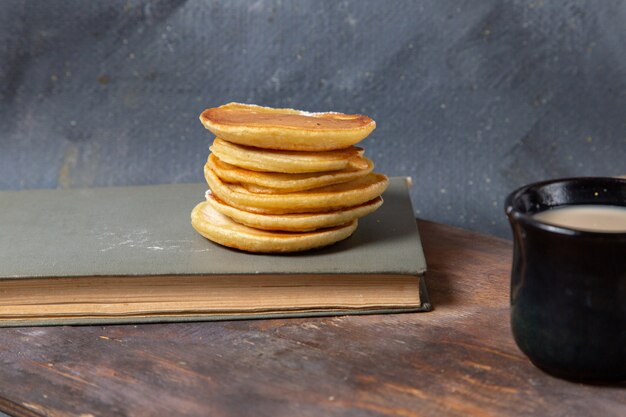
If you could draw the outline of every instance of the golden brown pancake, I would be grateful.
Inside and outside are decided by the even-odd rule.
[[[342,225],[367,215],[373,212],[381,206],[383,201],[380,196],[361,205],[331,212],[319,213],[285,214],[275,215],[254,213],[238,209],[228,205],[219,199],[208,190],[206,196],[207,202],[217,211],[231,218],[237,222],[257,229],[268,230],[296,231],[303,232]]]
[[[357,226],[357,220],[348,223],[337,227],[322,229],[310,232],[279,232],[265,231],[249,227],[236,222],[212,208],[208,202],[202,202],[193,209],[191,215],[192,225],[197,232],[208,239],[222,245],[251,252],[290,252],[301,251],[325,246],[335,243],[348,237],[353,233]]]
[[[365,176],[373,170],[374,165],[372,161],[366,158],[367,167],[363,169],[357,169],[351,167],[336,171],[327,171],[316,173],[302,173],[290,174],[252,171],[232,165],[222,161],[212,153],[206,164],[223,182],[239,183],[251,192],[270,193],[283,193],[301,191],[349,181]]]
[[[334,151],[306,152],[271,150],[238,145],[216,138],[210,149],[221,161],[246,169],[262,172],[297,173],[321,172],[345,169],[351,167],[357,169],[363,169],[367,167],[367,163],[362,156],[364,149],[353,147]]]
[[[327,186],[310,190],[285,194],[259,194],[250,192],[240,185],[233,183],[224,183],[211,169],[207,168],[205,172],[205,177],[210,188],[217,197],[229,205],[246,211],[265,214],[280,214],[335,211],[347,207],[357,206],[381,195],[388,185],[388,178],[382,174],[371,173],[366,176],[349,182]]]
[[[271,149],[305,151],[320,151],[342,149],[353,145],[365,138],[375,129],[376,125],[372,119],[366,116],[337,113],[312,113],[291,109],[281,109],[234,103],[230,103],[219,107],[207,109],[200,114],[200,120],[204,126],[218,137],[231,142],[249,146]]]

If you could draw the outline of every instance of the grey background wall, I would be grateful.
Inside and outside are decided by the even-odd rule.
[[[300,108],[313,111],[333,110],[368,114],[379,123],[376,132],[362,143],[379,170],[390,175],[411,175],[414,179],[413,200],[417,216],[505,236],[509,234],[501,206],[506,193],[522,184],[551,177],[626,174],[626,1],[363,1],[82,1],[4,1],[0,3],[0,189],[53,188],[202,181],[202,170],[211,137],[196,118],[203,109],[232,101]]]

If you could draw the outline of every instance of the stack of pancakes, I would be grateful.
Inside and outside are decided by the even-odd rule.
[[[199,117],[204,126],[216,135],[204,172],[210,190],[206,193],[206,201],[196,205],[191,214],[193,228],[203,236],[222,245],[252,252],[294,252],[325,246],[349,237],[357,227],[357,219],[374,211],[382,204],[381,195],[388,185],[388,178],[384,175],[372,172],[374,163],[363,155],[363,149],[353,146],[371,133],[375,127],[375,122],[367,116],[336,113],[311,113],[289,109],[275,109],[259,106],[231,103],[220,107],[205,110]]]

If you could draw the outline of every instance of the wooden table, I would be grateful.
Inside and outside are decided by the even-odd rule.
[[[435,310],[429,313],[324,318],[116,326],[25,328],[0,329],[0,409],[11,415],[26,416],[316,416],[553,416],[626,416],[626,386],[588,386],[555,379],[534,368],[513,343],[509,326],[508,291],[511,245],[508,241],[432,223],[419,222],[429,268],[427,283]]]

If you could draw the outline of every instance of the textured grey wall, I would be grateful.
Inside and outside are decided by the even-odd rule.
[[[390,175],[411,175],[415,181],[413,200],[418,216],[504,236],[509,233],[501,208],[505,194],[522,184],[551,177],[626,174],[626,3],[621,1],[362,1],[101,1],[4,1],[0,5],[0,188],[71,187],[201,181],[210,137],[196,118],[204,108],[235,101],[319,111],[330,110],[368,114],[379,123],[376,132],[362,143],[381,171]]]

